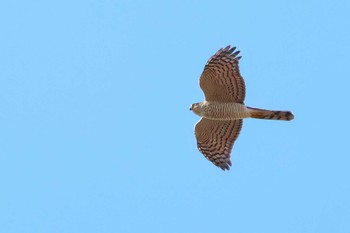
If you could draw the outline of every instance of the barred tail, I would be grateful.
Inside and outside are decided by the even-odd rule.
[[[247,107],[250,111],[251,116],[250,117],[259,119],[278,120],[284,120],[289,121],[293,119],[294,119],[294,115],[289,111],[275,111],[262,109]]]

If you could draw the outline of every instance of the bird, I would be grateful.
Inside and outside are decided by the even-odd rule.
[[[197,143],[198,150],[210,161],[215,165],[223,170],[229,170],[232,165],[230,158],[232,147],[240,132],[242,127],[243,119],[247,118],[251,118],[273,120],[282,120],[289,121],[295,118],[291,111],[280,111],[255,108],[246,106],[244,102],[245,96],[245,82],[239,71],[240,51],[235,51],[236,47],[229,46],[219,49],[214,55],[209,58],[199,79],[199,85],[204,94],[204,101],[192,104],[189,110],[202,118],[195,124],[194,131]]]

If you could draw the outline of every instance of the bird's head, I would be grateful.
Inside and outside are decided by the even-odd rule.
[[[190,111],[193,111],[198,107],[199,103],[193,103],[195,104],[191,104],[189,108]]]
[[[202,103],[195,103],[191,105],[189,109],[189,110],[194,112],[195,114],[199,115],[200,111],[200,108]]]

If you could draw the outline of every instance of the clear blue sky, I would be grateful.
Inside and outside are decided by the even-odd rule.
[[[125,233],[142,232],[158,233],[201,232],[258,232],[279,233],[322,232],[350,233],[350,152],[349,148],[350,24],[350,1],[342,1],[120,1],[105,0],[73,1],[17,1],[0,2],[0,186],[0,232],[8,233],[115,232]],[[224,172],[211,164],[197,150],[192,128],[199,118],[188,110],[189,105],[204,98],[197,82],[207,59],[220,48],[230,44],[237,46],[241,52],[240,68],[247,85],[246,105],[255,107],[294,111],[295,121],[283,122],[247,119],[232,152],[233,166],[229,172]]]

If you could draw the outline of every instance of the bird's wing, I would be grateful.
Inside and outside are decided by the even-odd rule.
[[[239,51],[234,52],[236,48],[228,46],[217,51],[208,61],[205,66],[199,82],[200,86],[203,91],[205,96],[205,100],[209,101],[226,102],[232,102],[243,103],[245,96],[245,84],[243,79],[239,71],[238,63],[241,56],[236,57],[239,53]]]
[[[195,134],[197,141],[197,145],[200,152],[209,160],[217,166],[224,170],[227,169],[228,171],[231,165],[230,157],[230,153],[234,143],[240,132],[242,125],[242,119],[234,120],[223,121],[206,119],[207,118],[201,118],[195,126]]]

